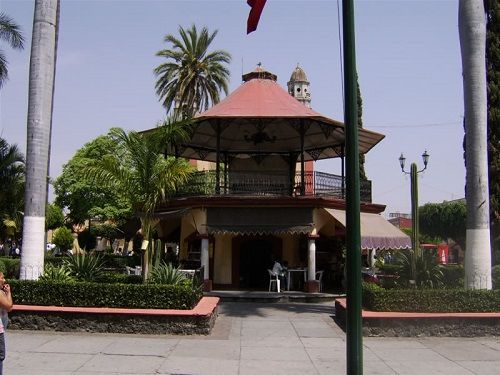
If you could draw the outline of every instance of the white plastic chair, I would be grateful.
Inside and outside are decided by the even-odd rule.
[[[315,275],[315,279],[319,281],[319,292],[322,292],[322,284],[323,270],[319,271],[316,271]]]
[[[278,276],[269,269],[268,268],[269,277],[270,275],[269,288],[269,293],[273,288],[272,289],[274,283],[275,287],[275,288],[278,293],[280,293],[280,280]]]

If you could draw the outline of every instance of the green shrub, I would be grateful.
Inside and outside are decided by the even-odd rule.
[[[163,263],[153,268],[149,276],[148,282],[156,284],[170,285],[174,285],[185,284],[189,281],[177,268],[169,264]]]
[[[112,268],[118,270],[124,270],[126,266],[133,267],[140,265],[141,260],[139,256],[124,256],[113,254],[103,254],[102,258],[104,263],[104,268]]]
[[[101,256],[94,256],[82,254],[69,257],[64,259],[63,264],[77,280],[84,281],[91,281],[97,278],[102,274],[103,270],[103,264]]]
[[[500,290],[500,265],[494,265],[496,266],[492,267],[492,280],[493,288],[497,290]]]
[[[2,272],[5,276],[7,272],[7,270],[6,266],[2,259],[1,258],[0,261],[0,272]]]
[[[14,303],[19,304],[54,306],[107,307],[166,309],[192,309],[202,297],[201,289],[183,285],[168,285],[148,284],[144,285],[126,284],[105,284],[84,282],[62,283],[44,281],[8,280],[12,288]]]
[[[1,260],[5,266],[5,270],[4,272],[5,278],[19,278],[20,268],[20,259],[18,258],[2,257]]]
[[[97,240],[95,234],[90,231],[86,228],[85,230],[78,234],[78,241],[80,248],[87,250],[91,250],[96,248]]]
[[[367,310],[378,311],[430,312],[500,312],[500,290],[476,290],[454,289],[385,289],[373,284],[363,284],[363,305]]]
[[[54,266],[49,263],[44,266],[44,274],[38,279],[41,281],[64,282],[70,282],[74,281],[73,277],[71,276],[70,272],[64,265],[58,266]]]
[[[56,267],[64,265],[63,264],[63,262],[65,258],[63,257],[47,256],[46,258],[45,256],[44,262],[45,264],[49,264]]]
[[[71,230],[65,227],[60,227],[55,230],[52,240],[52,241],[56,246],[60,248],[61,251],[65,251],[71,249],[73,244],[74,240]]]
[[[462,288],[464,285],[464,269],[463,265],[453,264],[448,265],[444,265],[442,269],[443,273],[443,282],[445,287],[458,288]]]
[[[385,275],[397,275],[397,274],[401,268],[401,266],[397,264],[387,263],[380,265],[379,270],[379,271]]]
[[[398,278],[397,282],[400,286],[405,287],[409,286],[411,277],[411,261],[412,257],[416,256],[415,262],[416,278],[416,286],[420,288],[435,288],[443,286],[443,277],[442,265],[437,263],[435,257],[430,253],[423,253],[419,256],[417,256],[411,251],[401,251],[396,254],[396,261],[400,268],[397,273]]]
[[[104,272],[94,280],[95,282],[102,283],[115,284],[119,283],[124,284],[142,284],[142,277],[139,275],[132,275],[122,274],[111,272]]]

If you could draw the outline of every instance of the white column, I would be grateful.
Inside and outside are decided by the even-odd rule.
[[[207,238],[202,238],[201,241],[201,264],[204,268],[204,280],[208,280],[209,278],[209,239]]]
[[[315,280],[316,268],[316,250],[315,239],[313,238],[309,238],[308,243],[308,281],[313,281]]]
[[[374,267],[375,263],[376,251],[376,249],[367,250],[369,251],[369,265],[370,267]]]

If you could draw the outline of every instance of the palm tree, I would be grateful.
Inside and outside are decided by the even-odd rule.
[[[14,236],[20,230],[22,219],[24,183],[24,157],[15,144],[9,145],[6,140],[0,137],[0,186],[2,187],[0,191],[0,227],[2,231],[2,237],[9,236]]]
[[[165,57],[166,61],[153,70],[158,79],[155,86],[156,92],[168,112],[174,103],[181,111],[180,115],[185,118],[192,117],[198,110],[207,109],[211,103],[216,105],[220,100],[220,91],[228,92],[228,82],[230,73],[226,65],[232,60],[229,53],[223,50],[208,51],[210,45],[217,34],[217,30],[210,34],[207,28],[203,27],[199,34],[195,24],[188,29],[179,26],[180,39],[170,34],[165,37],[164,41],[171,44],[171,48],[157,52],[157,56]]]
[[[170,157],[165,159],[162,153],[166,142],[172,142],[185,134],[187,125],[183,122],[177,122],[167,119],[161,127],[152,133],[140,134],[134,131],[127,133],[122,129],[118,128],[111,129],[109,135],[117,142],[117,149],[122,150],[117,154],[109,154],[100,159],[89,159],[84,169],[85,175],[89,180],[111,189],[116,189],[130,200],[130,202],[140,217],[142,234],[145,241],[149,241],[152,229],[155,225],[154,212],[159,203],[163,202],[175,191],[178,186],[186,181],[190,175],[191,167],[184,159]],[[151,246],[147,246],[143,254],[143,280],[147,279],[149,269]]]
[[[459,0],[459,31],[463,72],[464,100],[464,116],[466,140],[466,195],[467,213],[466,236],[465,271],[465,287],[475,289],[492,289],[491,270],[491,256],[489,212],[488,164],[487,155],[487,101],[485,55],[486,33],[486,24],[483,0]]]
[[[47,196],[47,186],[50,146],[55,70],[59,5],[59,0],[36,0],[35,3],[30,64],[27,133],[26,177],[25,200],[25,213],[23,221],[23,235],[21,265],[20,275],[21,279],[37,279],[43,273],[44,265],[45,219],[45,212]]]
[[[9,16],[2,12],[0,15],[0,39],[6,41],[12,48],[17,49],[24,49],[24,38],[21,33],[20,28]],[[4,82],[7,80],[8,76],[7,61],[2,50],[0,50],[0,88],[2,87]]]

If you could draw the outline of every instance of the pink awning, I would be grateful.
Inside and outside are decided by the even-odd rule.
[[[404,233],[385,219],[380,214],[366,213],[360,212],[361,238],[361,249],[387,249],[407,249],[411,248],[411,240],[409,236]],[[342,210],[324,208],[326,211],[344,227],[346,226],[346,213]]]

